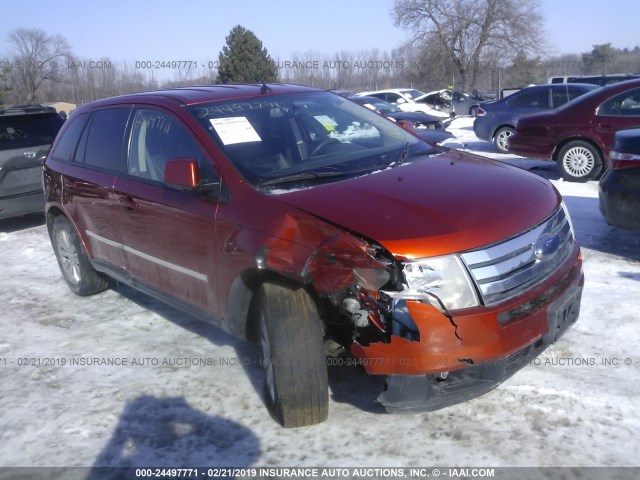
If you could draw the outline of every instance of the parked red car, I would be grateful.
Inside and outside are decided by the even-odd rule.
[[[183,88],[106,99],[78,108],[58,136],[44,168],[47,222],[52,244],[66,283],[78,295],[90,295],[108,289],[110,276],[238,335],[260,341],[266,368],[265,399],[271,414],[286,427],[321,423],[329,412],[326,354],[345,351],[370,374],[387,376],[387,387],[378,400],[391,411],[429,411],[482,394],[512,374],[551,343],[578,317],[583,280],[581,253],[559,193],[544,179],[510,166],[457,151],[436,148],[365,107],[323,90],[289,85],[230,85]]]
[[[605,168],[604,162],[613,143],[614,135],[617,130],[640,126],[640,80],[631,80],[606,86],[583,95],[552,112],[536,114],[523,117],[517,122],[515,134],[508,138],[508,149],[510,153],[532,158],[556,161],[562,177],[567,181],[583,182],[596,178]]]

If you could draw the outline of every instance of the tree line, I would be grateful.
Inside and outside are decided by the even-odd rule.
[[[66,38],[36,29],[18,29],[9,35],[9,51],[0,56],[0,105],[39,103],[62,101],[80,104],[106,97],[140,91],[197,84],[263,82],[289,82],[325,88],[359,91],[405,86],[426,91],[449,87],[465,91],[492,91],[506,87],[522,87],[546,82],[550,76],[640,72],[640,47],[619,49],[609,44],[594,45],[591,51],[569,55],[551,56],[546,54],[547,47],[543,39],[543,21],[538,0],[523,2],[516,0],[395,0],[392,17],[397,26],[409,31],[411,40],[390,50],[345,50],[331,54],[309,51],[292,53],[289,57],[273,59],[254,33],[240,25],[233,27],[215,61],[204,65],[185,61],[183,65],[170,65],[173,79],[160,78],[155,65],[138,62],[133,65],[107,58],[93,59],[76,58]]]

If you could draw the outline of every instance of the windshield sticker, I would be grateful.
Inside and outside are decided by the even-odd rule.
[[[210,119],[210,122],[219,136],[224,145],[261,141],[260,137],[246,117],[229,117],[227,118],[220,118]]]
[[[330,117],[326,115],[318,115],[313,117],[322,124],[327,131],[331,132],[335,130],[335,128],[338,124]]]

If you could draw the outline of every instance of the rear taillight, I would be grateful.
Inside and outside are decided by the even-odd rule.
[[[478,106],[477,112],[477,116],[484,116],[486,115],[486,111],[479,107]]]
[[[619,169],[636,167],[640,167],[640,154],[627,153],[611,150],[609,156],[609,169]]]

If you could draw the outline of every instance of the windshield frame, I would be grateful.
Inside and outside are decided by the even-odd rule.
[[[244,179],[256,189],[269,190],[276,186],[291,188],[307,185],[339,181],[386,168],[395,164],[404,151],[403,161],[412,156],[436,153],[440,150],[407,131],[385,117],[357,103],[329,92],[313,91],[313,92],[260,95],[239,99],[216,101],[187,106],[186,110],[201,126],[224,154],[227,160]],[[274,139],[287,147],[272,154],[270,149]],[[231,132],[223,130],[220,123],[231,122]],[[299,181],[290,180],[297,175],[301,176]],[[309,145],[300,145],[302,140],[309,141]],[[229,135],[233,134],[240,135],[239,140]],[[280,186],[278,178],[286,179]]]

